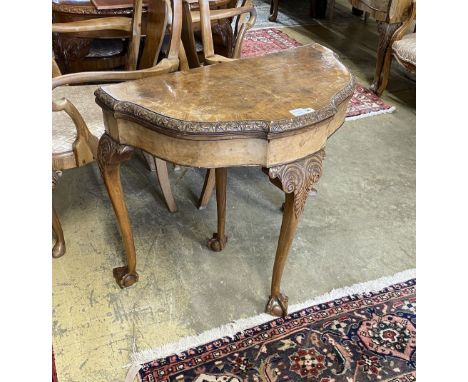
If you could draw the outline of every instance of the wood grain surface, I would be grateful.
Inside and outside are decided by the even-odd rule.
[[[352,94],[354,84],[352,75],[331,50],[317,44],[305,46],[259,57],[224,63],[173,74],[159,76],[139,81],[104,86],[96,92],[98,104],[140,122],[146,122],[154,126],[193,134],[261,132],[266,133],[283,132],[319,122],[336,114],[336,106]],[[223,96],[223,89],[229,89],[229,96]]]

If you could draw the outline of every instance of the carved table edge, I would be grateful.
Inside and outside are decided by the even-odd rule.
[[[215,136],[225,134],[256,134],[265,138],[274,138],[276,134],[297,130],[320,122],[334,116],[337,112],[337,106],[353,95],[355,84],[354,76],[350,73],[350,78],[347,84],[338,92],[332,97],[329,104],[313,112],[289,119],[273,121],[261,120],[233,121],[202,122],[196,121],[186,121],[166,116],[162,114],[152,111],[144,107],[128,101],[120,101],[114,98],[100,87],[95,91],[96,103],[102,107],[107,109],[120,118],[127,119],[143,124],[151,129],[164,132],[171,131],[176,134],[189,135],[200,135],[204,136],[211,135]]]

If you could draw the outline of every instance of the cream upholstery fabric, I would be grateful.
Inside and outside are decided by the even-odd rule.
[[[407,62],[416,66],[416,33],[411,33],[406,35],[400,40],[395,42],[392,47],[394,52],[398,58],[402,61]]]
[[[66,98],[73,103],[81,114],[90,132],[99,139],[104,132],[104,127],[102,114],[102,110],[95,102],[94,92],[99,85],[85,85],[83,86],[62,86],[53,90],[52,99],[57,100],[61,98]],[[76,129],[74,124],[70,117],[65,112],[61,111],[52,113],[52,130],[53,134],[52,139],[52,153],[60,153],[72,151],[72,145],[76,138]]]

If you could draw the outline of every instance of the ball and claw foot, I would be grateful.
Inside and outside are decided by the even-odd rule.
[[[266,307],[266,313],[279,317],[283,317],[287,315],[288,305],[288,297],[281,293],[278,296],[274,297],[270,297],[269,301]]]
[[[66,248],[65,243],[61,241],[57,240],[52,249],[52,256],[53,258],[57,258],[61,257],[65,254]]]
[[[137,282],[139,278],[139,276],[136,272],[134,273],[128,273],[128,269],[127,266],[123,266],[125,267],[118,267],[113,269],[113,274],[119,286],[122,288],[130,287],[131,286]]]
[[[216,251],[217,252],[222,251],[225,247],[227,242],[227,238],[225,235],[224,240],[222,240],[219,238],[217,233],[213,233],[213,237],[208,241],[208,246],[212,251]]]

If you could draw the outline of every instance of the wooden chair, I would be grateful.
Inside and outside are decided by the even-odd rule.
[[[140,79],[164,73],[174,72],[181,67],[188,68],[183,48],[181,44],[182,10],[182,0],[173,0],[171,9],[169,2],[164,0],[149,0],[146,42],[141,59],[142,64],[149,68],[136,70],[140,47],[141,31],[142,0],[135,0],[133,18],[121,17],[112,17],[65,23],[53,24],[52,32],[63,33],[108,30],[116,30],[128,32],[131,36],[126,71],[85,72],[62,75],[56,63],[52,60],[52,84],[53,96],[52,111],[65,113],[53,113],[52,181],[53,190],[61,172],[70,168],[81,167],[96,160],[98,140],[104,131],[102,111],[95,103],[94,91],[98,87],[89,83],[117,82]],[[65,241],[58,215],[53,207],[53,228],[56,238],[52,251],[53,257],[61,257],[65,252]],[[161,186],[170,210],[171,198],[175,208],[170,188],[165,162],[155,159]],[[155,65],[166,29],[169,14],[172,14],[170,46],[166,58]],[[80,84],[76,86],[62,86]]]
[[[387,87],[389,79],[392,59],[393,58],[401,65],[410,72],[414,74],[416,73],[416,32],[409,32],[411,28],[415,26],[416,16],[416,0],[413,0],[409,18],[396,30],[392,38],[385,56],[381,83],[377,91],[377,95],[381,95]]]
[[[229,61],[240,58],[243,39],[247,31],[255,24],[256,18],[256,11],[251,0],[243,0],[240,6],[222,9],[210,10],[209,0],[184,0],[183,5],[183,15],[182,38],[186,52],[188,61],[190,68],[200,67],[201,64],[197,53],[194,32],[194,25],[199,23],[201,31],[203,47],[203,64],[209,65],[221,62]],[[212,30],[212,23],[226,19],[231,19],[235,17],[234,39],[234,50],[231,58],[215,54],[214,49]],[[191,5],[198,3],[199,10],[191,10]],[[251,16],[247,20],[247,13]]]
[[[186,50],[187,58],[190,68],[200,67],[202,63],[200,63],[196,49],[193,27],[195,23],[200,23],[203,47],[203,64],[208,65],[224,62],[228,62],[240,58],[243,39],[247,31],[255,24],[256,18],[256,11],[251,0],[243,0],[239,7],[215,10],[210,10],[209,4],[209,0],[184,0],[183,5],[182,41]],[[222,56],[214,53],[214,49],[211,23],[218,20],[236,17],[234,35],[235,42],[234,47],[233,58]],[[205,179],[202,191],[198,204],[198,208],[202,209],[206,208],[215,187],[215,169],[208,169]],[[199,11],[192,11],[190,5],[197,2],[199,5]],[[251,15],[247,20],[247,14]]]

